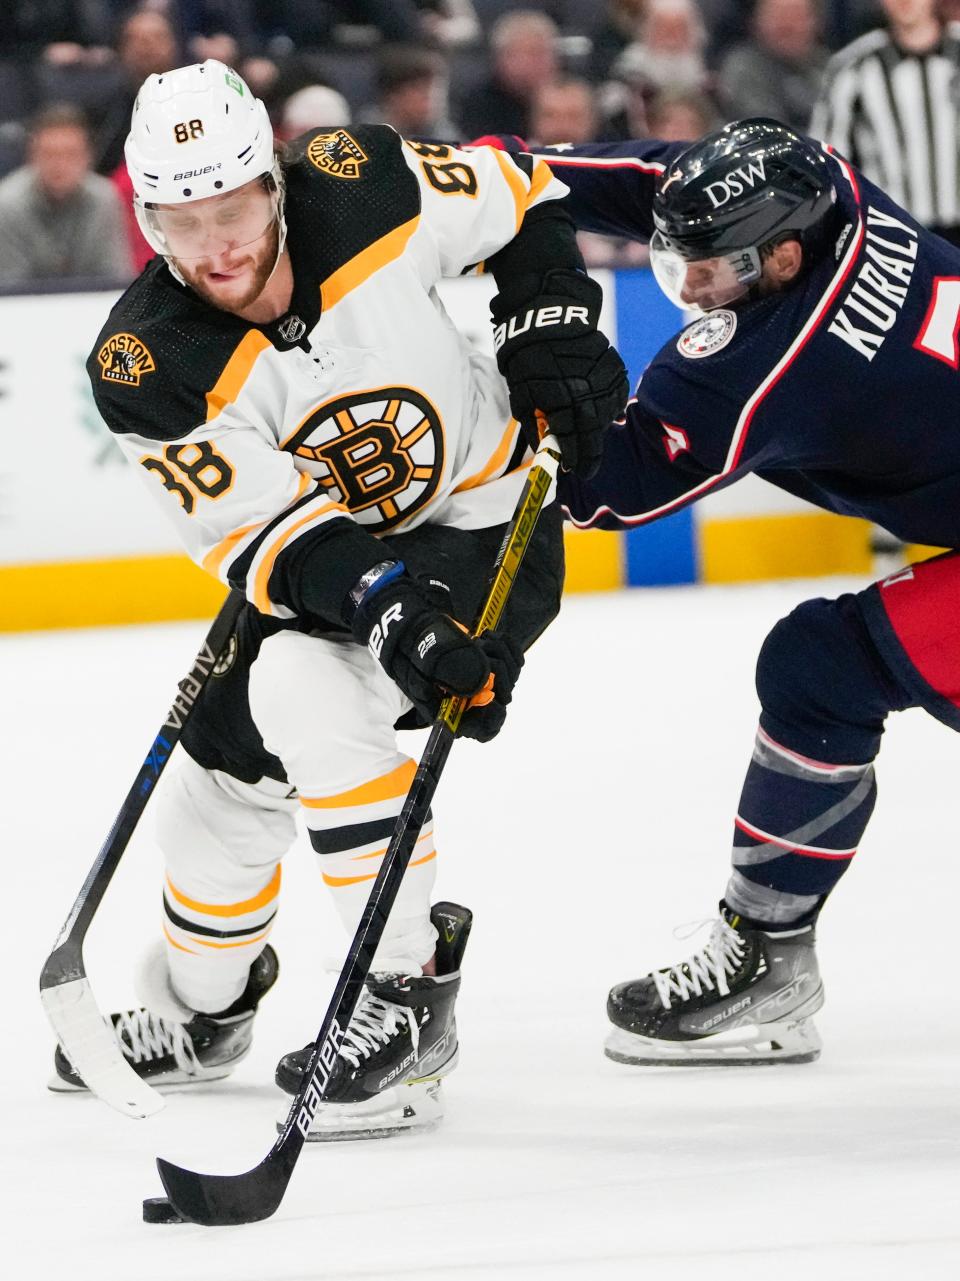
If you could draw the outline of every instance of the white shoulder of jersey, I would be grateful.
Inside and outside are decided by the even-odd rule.
[[[563,198],[569,191],[542,160],[527,157],[530,173],[509,153],[493,147],[459,148],[444,145],[404,142],[403,154],[421,189],[421,216],[417,233],[431,238],[437,250],[437,276],[456,276],[500,250],[517,235],[528,210],[543,202]]]

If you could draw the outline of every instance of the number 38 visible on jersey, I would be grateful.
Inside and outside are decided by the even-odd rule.
[[[388,387],[342,396],[314,409],[282,447],[312,465],[309,470],[336,501],[342,502],[353,514],[368,513],[363,523],[384,531],[408,519],[434,497],[440,482],[444,461],[444,434],[438,411],[423,394],[411,388]]]

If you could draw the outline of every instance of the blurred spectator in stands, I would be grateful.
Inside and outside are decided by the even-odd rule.
[[[566,77],[549,83],[538,90],[532,105],[528,141],[537,146],[571,143],[576,144],[593,141],[597,139],[598,116],[595,92],[591,84],[582,78]]]
[[[648,124],[648,106],[657,91],[641,74],[628,74],[621,80],[611,80],[599,89],[602,118],[599,138],[608,141],[627,140],[651,136]]]
[[[608,80],[613,65],[626,48],[639,38],[640,25],[647,6],[647,0],[607,0],[604,20],[599,26],[589,33],[592,44],[590,67],[591,78],[598,83]]]
[[[960,27],[942,22],[936,0],[882,0],[888,27],[870,32],[834,56],[828,65],[821,94],[809,130],[833,145],[918,220],[960,246],[960,101],[955,88],[960,82]]]
[[[137,92],[148,75],[165,72],[181,64],[181,53],[178,36],[169,18],[159,12],[141,10],[128,17],[118,32],[117,49],[122,79],[119,87],[96,117],[94,131],[94,163],[98,173],[110,175],[123,163],[123,146],[130,127],[130,116]]]
[[[255,0],[84,0],[85,3],[108,4],[113,14],[113,29],[117,29],[136,12],[148,11],[160,14],[167,19],[178,36],[182,48],[190,61],[202,61],[209,57],[220,59],[232,66],[236,64],[239,53],[252,50],[258,41]]]
[[[543,13],[531,9],[513,11],[503,15],[494,23],[490,33],[492,64],[491,75],[457,104],[456,113],[463,126],[465,138],[494,133],[511,133],[525,138],[529,129],[532,102],[539,89],[556,78],[559,70],[556,24]]]
[[[463,135],[450,118],[447,96],[447,72],[445,60],[437,50],[400,46],[384,48],[379,55],[375,79],[377,94],[376,101],[363,107],[358,114],[358,119],[369,122],[388,123],[404,137],[424,139],[457,140]]]
[[[647,114],[649,136],[669,142],[694,141],[719,126],[720,122],[709,100],[700,95],[692,95],[665,91],[654,96],[649,104]]]
[[[422,19],[416,0],[254,0],[255,17],[259,36],[265,53],[281,57],[296,50],[325,48],[333,41],[337,26],[370,27],[386,42],[413,43],[422,38]]]
[[[753,40],[734,46],[723,59],[718,76],[718,96],[729,119],[752,116],[772,116],[797,129],[806,130],[816,100],[827,59],[826,51],[819,41],[820,18],[817,0],[756,0],[752,18]]]
[[[708,90],[709,77],[704,58],[706,31],[695,0],[648,0],[645,15],[640,23],[638,40],[628,46],[613,67],[613,76],[626,80],[641,79],[655,92],[666,90],[689,93]]]
[[[442,48],[448,49],[464,47],[478,41],[482,32],[472,0],[415,0],[421,11],[421,22],[424,35],[433,43]]]
[[[292,94],[285,102],[281,122],[275,134],[282,140],[288,141],[313,128],[320,127],[340,128],[351,124],[351,114],[348,102],[337,90],[325,85],[313,84],[305,87]]]
[[[131,277],[131,263],[123,227],[123,212],[117,192],[109,181],[92,173],[89,135],[82,115],[72,106],[50,106],[36,118],[30,129],[26,164],[0,181],[0,283],[8,285],[69,278],[99,279],[106,283],[116,283]]]

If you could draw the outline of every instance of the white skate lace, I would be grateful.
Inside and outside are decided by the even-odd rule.
[[[724,996],[730,994],[727,978],[735,973],[743,957],[744,943],[740,935],[721,916],[714,921],[709,939],[702,949],[674,966],[651,974],[664,1009],[670,1010],[672,999],[684,1000],[704,994],[702,990],[713,991],[715,986],[718,993]]]
[[[124,1055],[135,1064],[172,1054],[178,1068],[185,1073],[192,1074],[197,1071],[199,1065],[191,1038],[182,1024],[155,1015],[145,1008],[140,1008],[115,1016],[113,1023],[116,1036]]]
[[[344,1036],[339,1052],[354,1068],[358,1067],[361,1058],[368,1058],[400,1032],[404,1023],[409,1030],[414,1054],[418,1053],[420,1034],[420,1026],[412,1009],[394,1004],[365,991]]]

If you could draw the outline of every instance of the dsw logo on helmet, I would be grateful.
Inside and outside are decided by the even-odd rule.
[[[743,194],[746,188],[754,189],[758,183],[763,184],[766,180],[765,168],[763,158],[759,158],[744,167],[739,167],[731,171],[718,180],[705,186],[704,191],[715,210],[727,204],[730,200]]]

